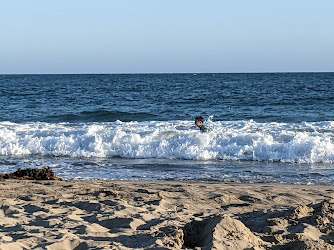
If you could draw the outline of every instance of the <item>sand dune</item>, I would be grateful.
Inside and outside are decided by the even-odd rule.
[[[142,249],[178,249],[182,248],[197,249],[334,249],[334,186],[290,186],[265,184],[205,183],[154,182],[96,181],[71,181],[67,182],[41,181],[19,181],[8,180],[0,182],[0,249]]]

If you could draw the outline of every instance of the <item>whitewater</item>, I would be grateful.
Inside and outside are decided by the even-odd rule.
[[[244,161],[260,161],[309,164],[316,163],[334,163],[334,121],[287,123],[268,122],[260,123],[252,120],[232,121],[208,121],[208,125],[212,128],[211,132],[202,133],[197,129],[192,121],[175,120],[177,121],[107,122],[73,123],[60,123],[30,122],[26,123],[0,122],[0,156],[50,156],[80,158],[107,158],[118,157],[132,159],[178,159],[202,161],[213,160]]]

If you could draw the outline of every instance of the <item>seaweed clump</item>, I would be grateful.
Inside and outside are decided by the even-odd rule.
[[[41,169],[35,168],[30,168],[24,169],[18,168],[18,170],[12,173],[6,174],[0,174],[0,179],[9,179],[28,180],[53,180],[62,181],[62,179],[58,177],[56,177],[54,173],[50,167],[46,166]]]

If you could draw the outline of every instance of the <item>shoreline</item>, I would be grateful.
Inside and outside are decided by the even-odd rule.
[[[179,249],[183,248],[242,249],[250,248],[257,249],[334,249],[334,187],[329,185],[291,185],[271,183],[247,183],[225,182],[220,183],[163,181],[106,181],[102,180],[52,181],[1,180],[0,185],[0,249],[29,249],[33,248],[60,249],[134,249]]]

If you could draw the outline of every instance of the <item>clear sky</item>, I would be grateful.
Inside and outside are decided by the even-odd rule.
[[[328,0],[161,0],[15,0],[0,0],[0,74],[17,73],[161,73],[198,72],[255,72],[334,71],[334,0]]]

